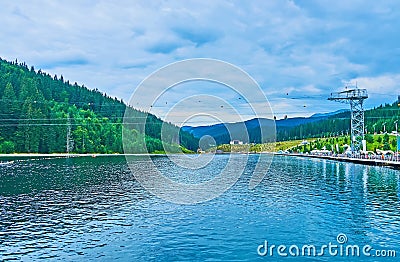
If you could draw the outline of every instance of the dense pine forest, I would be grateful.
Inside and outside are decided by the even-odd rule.
[[[128,129],[123,127],[123,119],[127,105],[121,100],[107,96],[96,89],[90,90],[85,86],[72,83],[57,75],[52,76],[40,70],[36,71],[33,67],[29,68],[25,63],[9,62],[0,58],[0,153],[12,153],[16,152],[33,153],[60,153],[64,152],[83,153],[123,153],[122,132],[129,138],[129,143],[125,145],[130,153],[139,153],[165,151],[177,152],[182,149],[196,150],[198,146],[198,140],[188,133],[180,131],[178,127],[164,122],[153,115],[130,108],[129,119],[130,124]],[[179,135],[166,136],[164,148],[161,139],[161,128],[163,124],[170,133]],[[144,130],[141,124],[145,124]]]
[[[300,125],[289,129],[278,130],[277,139],[279,141],[320,137],[330,137],[350,134],[350,112],[344,112],[331,116],[327,119],[315,122]],[[365,111],[365,128],[367,134],[389,132],[395,131],[395,121],[400,119],[400,101],[397,101],[391,104],[380,105],[379,107]],[[400,127],[400,120],[398,123],[398,127]]]

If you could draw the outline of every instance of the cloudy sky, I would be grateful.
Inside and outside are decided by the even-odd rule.
[[[316,113],[335,111],[346,106],[325,100],[331,92],[340,91],[348,83],[356,84],[361,88],[367,88],[370,96],[366,103],[367,108],[387,102],[394,102],[399,92],[400,72],[400,1],[347,0],[329,1],[305,0],[231,1],[54,1],[0,0],[0,57],[7,60],[25,61],[28,65],[82,84],[128,101],[136,87],[152,72],[170,63],[191,58],[214,58],[234,64],[247,72],[257,81],[268,98],[275,116],[306,116]],[[230,94],[207,87],[208,94],[226,99],[237,99]],[[159,107],[157,113],[162,116],[168,107]]]

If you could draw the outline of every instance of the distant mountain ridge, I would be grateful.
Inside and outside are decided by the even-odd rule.
[[[280,133],[298,126],[319,121],[324,120],[336,115],[345,113],[350,110],[342,109],[338,111],[321,114],[315,114],[309,117],[298,117],[275,120],[263,118],[254,118],[243,122],[231,123],[222,123],[206,126],[199,126],[195,127],[187,126],[182,127],[182,130],[187,131],[195,137],[200,138],[206,135],[213,137],[217,144],[224,144],[228,143],[232,140],[240,140],[244,142],[260,143],[265,142],[271,139],[275,139],[270,132]],[[263,133],[263,139],[266,141],[262,141],[261,134],[261,130]],[[244,128],[247,128],[248,138],[247,136]],[[274,120],[275,122],[275,129],[274,129]]]
[[[317,113],[312,115],[311,117],[328,117],[339,114],[348,112],[351,110],[347,109],[341,109],[333,112],[325,113]]]

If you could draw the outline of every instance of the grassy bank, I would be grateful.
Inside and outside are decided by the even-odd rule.
[[[237,145],[223,144],[209,150],[207,151],[214,151],[218,150],[224,152],[254,152],[258,153],[263,152],[276,152],[280,151],[301,152],[305,153],[314,150],[320,150],[324,149],[342,154],[345,150],[347,145],[351,145],[350,136],[336,136],[338,137],[318,138],[311,138],[303,140],[297,140],[281,141],[274,143],[253,144]],[[367,142],[367,150],[370,151],[376,152],[377,149],[382,150],[389,150],[396,151],[397,143],[396,136],[387,134],[375,134],[377,135],[367,134],[365,138]]]

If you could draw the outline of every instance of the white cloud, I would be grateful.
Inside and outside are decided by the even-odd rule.
[[[356,84],[361,88],[366,88],[370,93],[383,94],[389,94],[393,93],[400,92],[399,86],[400,80],[400,74],[392,74],[388,75],[383,75],[375,77],[361,77],[355,78],[350,80],[351,83]]]
[[[349,81],[352,85],[356,85],[360,88],[366,88],[369,94],[369,98],[366,100],[367,106],[375,106],[381,104],[388,103],[392,103],[396,101],[398,96],[400,93],[399,82],[400,84],[400,74],[389,74],[373,77],[360,77],[352,79]]]
[[[53,74],[61,75],[68,79],[128,100],[133,90],[147,75],[171,62],[194,57],[208,57],[224,60],[242,68],[258,81],[276,110],[291,112],[289,116],[317,113],[326,110],[321,105],[328,94],[341,88],[343,80],[356,80],[371,92],[370,105],[386,102],[390,97],[372,93],[389,93],[395,86],[400,68],[398,44],[400,40],[400,1],[337,1],[327,4],[320,1],[253,1],[249,2],[233,1],[84,1],[43,1],[3,1],[0,10],[0,38],[5,40],[0,42],[0,56],[9,60],[17,59]],[[292,100],[289,104],[275,102],[287,99],[286,92],[297,97],[301,95],[321,96],[307,101]]]

